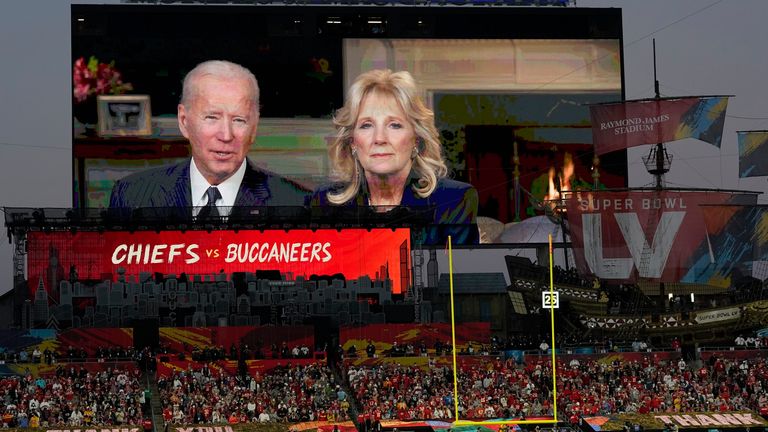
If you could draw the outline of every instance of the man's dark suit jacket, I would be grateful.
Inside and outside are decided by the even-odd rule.
[[[419,197],[412,187],[418,180],[412,172],[401,200],[400,206],[417,210],[430,212],[425,219],[429,226],[425,228],[421,237],[423,244],[432,245],[445,245],[450,234],[453,244],[479,244],[479,231],[477,225],[477,218],[479,198],[477,191],[472,185],[454,180],[443,178],[438,180],[438,184],[432,194],[424,198]],[[367,187],[364,186],[357,196],[344,204],[336,205],[329,202],[327,197],[328,191],[337,191],[345,185],[339,184],[322,186],[314,192],[309,202],[311,207],[337,206],[343,208],[369,208]]]
[[[157,216],[166,211],[169,216],[191,218],[193,201],[191,195],[190,168],[190,158],[177,164],[151,169],[130,175],[116,182],[111,193],[110,202],[110,209],[117,211],[119,216],[124,216],[134,209],[157,209]],[[303,206],[308,192],[298,185],[279,175],[255,167],[247,160],[245,173],[230,216],[237,216],[239,207],[244,210],[252,207],[269,206]]]

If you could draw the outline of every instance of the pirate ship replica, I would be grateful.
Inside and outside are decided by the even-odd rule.
[[[730,338],[732,332],[766,326],[763,280],[768,276],[768,261],[757,245],[768,244],[768,231],[759,229],[768,225],[761,206],[757,206],[757,192],[734,190],[668,187],[663,179],[672,167],[672,156],[667,150],[667,145],[698,145],[689,138],[720,147],[729,96],[660,97],[654,54],[655,97],[590,105],[594,154],[595,187],[590,190],[570,188],[567,159],[561,174],[550,171],[550,190],[542,206],[548,216],[569,234],[570,246],[579,278],[555,285],[571,311],[571,332],[595,332],[625,339],[652,338],[654,344],[667,344],[669,339],[680,337],[687,343]],[[647,187],[601,190],[597,188],[599,156],[645,144],[652,146],[642,160],[655,182]],[[749,131],[738,134],[743,175],[768,175],[766,152],[768,148],[768,131]],[[546,283],[530,284],[530,272],[515,269],[514,263],[509,267],[512,280],[511,291],[526,293],[531,302],[541,298],[540,292],[549,289]]]

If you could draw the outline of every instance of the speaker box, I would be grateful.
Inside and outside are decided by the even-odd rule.
[[[133,332],[134,350],[141,351],[144,347],[149,347],[155,349],[159,347],[159,321],[156,319],[141,319],[133,321]]]

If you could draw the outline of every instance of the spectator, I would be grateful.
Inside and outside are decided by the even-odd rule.
[[[671,347],[676,351],[680,351],[681,347],[680,340],[676,337],[674,337],[671,343]]]
[[[757,339],[751,335],[748,337],[747,337],[744,343],[744,347],[748,347],[752,346],[753,347],[757,347],[756,340],[757,342]]]
[[[42,355],[42,354],[38,347],[35,347],[32,354],[32,359],[33,363],[37,364],[40,363]]]
[[[541,345],[540,343],[539,348],[540,354],[546,354],[548,351],[549,350],[549,346],[545,340],[542,340]]]

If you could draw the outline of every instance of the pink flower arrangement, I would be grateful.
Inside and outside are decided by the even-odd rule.
[[[91,56],[87,62],[83,56],[75,61],[73,69],[74,94],[75,102],[80,103],[86,101],[91,95],[112,94],[122,94],[133,89],[132,84],[122,82],[121,73],[114,68],[114,60],[108,64],[104,63],[100,63],[96,57]]]

